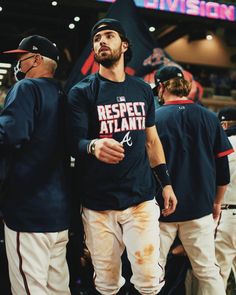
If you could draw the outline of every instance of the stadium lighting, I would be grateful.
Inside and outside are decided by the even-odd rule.
[[[69,29],[74,29],[75,28],[75,24],[71,23],[70,25],[69,23]]]
[[[211,41],[213,38],[212,34],[209,33],[206,35],[206,39],[209,41]]]
[[[155,27],[151,26],[150,28],[149,26],[149,31],[152,32],[154,32],[156,30]]]
[[[9,63],[0,63],[0,68],[11,68],[11,64]]]

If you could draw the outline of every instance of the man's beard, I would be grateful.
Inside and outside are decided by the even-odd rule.
[[[120,60],[122,52],[121,51],[121,45],[120,48],[119,48],[113,52],[110,52],[104,56],[100,56],[96,54],[94,56],[95,61],[103,66],[107,68],[111,68],[112,67]]]

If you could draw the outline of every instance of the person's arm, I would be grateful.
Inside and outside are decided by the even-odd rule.
[[[225,192],[227,188],[227,185],[223,185],[221,186],[217,186],[216,191],[216,195],[213,206],[213,216],[214,220],[218,221],[217,220],[219,219],[221,211],[221,206],[224,196]]]
[[[82,89],[78,87],[73,87],[68,95],[67,121],[68,139],[71,156],[75,158],[82,155],[89,155],[94,156],[99,160],[108,164],[116,164],[120,162],[124,157],[124,149],[121,143],[111,138],[105,138],[101,139],[95,138],[89,138],[89,125],[91,122],[88,98],[84,93]]]
[[[68,95],[67,112],[66,116],[67,126],[67,138],[69,149],[71,156],[75,158],[82,155],[87,154],[87,147],[90,142],[88,135],[89,113],[87,98],[83,94],[81,89],[75,86],[69,91]]]
[[[224,197],[225,192],[227,188],[227,184],[229,184],[230,180],[230,174],[229,167],[228,158],[229,157],[225,156],[224,157],[216,158],[216,183],[217,187],[216,190],[216,194],[213,206],[213,219],[218,220],[220,216],[221,209],[221,205]]]
[[[35,110],[36,92],[35,87],[30,80],[19,82],[12,87],[7,96],[5,104],[0,116],[0,144],[1,148],[9,146],[13,147],[20,148],[23,143],[29,141],[34,128],[34,116]]]
[[[162,212],[163,216],[167,216],[171,214],[176,210],[177,200],[172,188],[170,179],[166,165],[165,157],[162,145],[160,140],[155,126],[146,128],[146,148],[150,163],[150,165],[158,182],[159,182],[163,190],[162,194],[164,199],[164,208]]]
[[[151,168],[153,168],[158,165],[161,164],[165,164],[166,162],[163,148],[159,137],[157,133],[155,125],[151,127],[147,127],[146,130],[146,147],[148,155]]]

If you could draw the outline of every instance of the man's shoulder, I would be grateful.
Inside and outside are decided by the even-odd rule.
[[[191,104],[187,104],[183,105],[190,111],[188,112],[192,119],[199,118],[205,118],[205,120],[210,121],[217,123],[218,121],[217,115],[213,112],[214,111],[209,110],[203,106],[202,106],[195,103]],[[177,114],[179,114],[178,110],[180,106],[179,104],[166,104],[164,105],[159,107],[155,109],[156,116],[162,116],[166,117],[169,113],[172,117],[174,112]]]
[[[97,76],[97,74],[91,74],[80,81],[71,88],[68,93],[68,101],[71,103],[76,103],[78,100],[79,97],[81,101],[82,96],[86,101],[94,97],[94,94],[99,87],[99,82]]]
[[[76,89],[76,90],[80,91],[78,90],[84,90],[90,88],[92,84],[96,83],[97,79],[97,75],[96,74],[92,74],[84,78],[73,86],[70,91],[72,90],[72,91]]]
[[[23,79],[17,82],[12,86],[7,94],[6,99],[7,100],[17,97],[26,96],[27,93],[29,93],[29,91],[33,90],[33,89],[35,86],[31,80],[33,79]]]
[[[198,105],[197,104],[199,111],[199,116],[201,116],[201,117],[206,119],[209,122],[215,126],[220,125],[220,122],[218,118],[216,113],[211,110],[206,108],[206,107]]]
[[[127,74],[126,78],[127,80],[133,82],[131,83],[136,83],[136,85],[140,85],[140,86],[145,88],[147,89],[151,89],[150,85],[141,78],[136,76],[131,76]]]
[[[14,84],[13,88],[21,88],[34,86],[34,84],[32,80],[34,79],[32,78],[26,78],[24,79],[23,79],[19,81]]]
[[[169,116],[173,116],[173,111],[171,107],[165,106],[160,106],[155,109],[155,119],[156,123],[157,121],[159,122],[163,120],[168,120]]]
[[[4,108],[8,107],[10,105],[15,101],[20,101],[21,103],[25,102],[26,103],[34,103],[34,99],[31,99],[36,97],[36,91],[35,91],[37,86],[31,81],[34,79],[30,78],[25,78],[15,83],[11,88],[7,94],[6,98],[5,99],[5,104]]]

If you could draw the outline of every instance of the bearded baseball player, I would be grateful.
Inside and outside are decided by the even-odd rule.
[[[236,237],[236,151],[236,108],[227,107],[223,109],[219,112],[218,117],[234,149],[234,153],[230,154],[228,157],[229,161],[230,175],[230,182],[225,193],[221,208],[222,210],[218,223],[216,231],[215,245],[216,247],[216,254],[217,260],[221,268],[221,274],[223,277],[225,288],[227,288],[227,283],[230,273],[232,267],[236,268],[236,243],[235,245]]]
[[[229,169],[227,155],[234,152],[216,115],[187,98],[192,85],[185,80],[182,70],[175,66],[165,66],[156,72],[155,77],[156,86],[154,91],[164,103],[156,112],[156,124],[165,153],[173,187],[178,199],[178,205],[175,212],[169,216],[160,216],[160,235],[161,239],[160,250],[160,263],[164,269],[169,250],[177,234],[190,260],[194,275],[199,280],[199,289],[197,294],[206,295],[224,295],[225,291],[222,278],[220,274],[220,268],[216,264],[214,238],[215,221],[219,218],[223,196],[229,181]],[[163,201],[158,194],[158,202]]]
[[[78,162],[78,169],[82,171],[81,184],[82,206],[82,215],[86,239],[86,244],[90,252],[95,273],[95,289],[94,294],[116,295],[125,282],[121,274],[121,256],[125,247],[131,264],[133,274],[131,281],[135,287],[134,294],[153,295],[158,293],[164,282],[160,280],[162,270],[158,264],[159,258],[159,230],[158,226],[159,206],[154,200],[155,190],[155,180],[150,165],[158,177],[163,189],[164,207],[163,215],[168,215],[174,212],[177,202],[171,186],[166,167],[164,153],[155,127],[154,98],[150,87],[142,81],[126,74],[124,69],[125,65],[131,58],[131,46],[125,32],[119,21],[112,19],[101,19],[92,29],[91,36],[95,58],[99,65],[99,72],[89,76],[73,87],[69,93],[69,128],[72,154]]]

